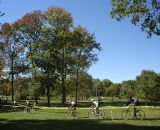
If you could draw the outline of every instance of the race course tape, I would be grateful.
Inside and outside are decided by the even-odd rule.
[[[121,107],[109,106],[102,106],[104,107],[100,107],[100,109],[125,109],[125,107]],[[41,109],[68,109],[68,107],[38,107]],[[156,109],[160,109],[160,106],[141,106],[138,108],[145,108],[143,109],[147,108],[151,108],[154,109],[152,108]],[[90,109],[90,107],[85,108],[87,107],[77,107],[77,109]]]

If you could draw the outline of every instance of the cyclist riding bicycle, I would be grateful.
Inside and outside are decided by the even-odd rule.
[[[92,104],[91,108],[93,108],[93,111],[94,109],[96,116],[98,114],[99,108],[99,104],[98,100],[94,99],[91,99]]]
[[[30,110],[30,103],[27,99],[25,102],[25,108],[26,112],[29,112]]]
[[[69,108],[72,110],[75,110],[77,106],[76,102],[71,100],[70,100],[69,104]]]
[[[132,96],[131,96],[129,100],[129,103],[128,101],[126,105],[128,106],[139,106],[139,102],[137,98]],[[134,107],[134,116],[136,116],[136,109],[137,111],[136,107]]]
[[[17,106],[16,100],[13,101],[12,111],[15,111],[16,109],[16,104]]]

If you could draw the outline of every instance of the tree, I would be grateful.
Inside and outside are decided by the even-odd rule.
[[[124,97],[128,98],[135,95],[136,94],[135,90],[136,84],[135,80],[126,80],[128,81],[123,81],[121,84],[121,86],[120,97]]]
[[[93,81],[91,75],[87,74],[89,73],[83,72],[80,71],[79,74],[78,85],[79,83],[78,87],[79,85],[78,93],[79,91],[78,96],[80,100],[80,97],[83,101],[84,98],[87,98],[91,96],[93,89],[92,91],[93,85]],[[74,81],[76,81],[75,79]]]
[[[3,55],[0,54],[0,76],[1,78],[4,74],[4,70],[3,72],[4,66],[4,60]],[[1,50],[1,49],[0,48],[0,50]]]
[[[34,98],[37,103],[38,98],[37,96],[39,91],[37,90],[36,85],[35,86],[35,90],[33,87],[34,87],[33,83],[34,84],[39,84],[37,77],[37,73],[38,69],[32,60],[33,54],[36,54],[37,50],[36,48],[33,48],[34,44],[35,44],[41,40],[42,36],[42,27],[44,23],[44,20],[43,15],[41,11],[33,11],[33,12],[25,14],[22,18],[16,21],[13,25],[17,27],[18,28],[17,32],[17,36],[21,39],[20,41],[23,46],[24,50],[23,52],[23,56],[21,56],[21,65],[16,68],[24,72],[28,75],[32,75],[32,77],[30,81],[30,84],[32,87],[35,95]]]
[[[100,79],[93,79],[93,89],[92,96],[97,96],[97,92],[99,85],[100,87],[101,81]]]
[[[140,75],[136,77],[136,89],[138,96],[145,99],[147,105],[148,101],[156,101],[156,102],[160,101],[160,93],[159,88],[160,90],[159,82],[160,80],[158,75],[154,71],[148,70],[143,70]]]
[[[57,69],[58,67],[59,59],[56,54],[57,52],[55,48],[55,43],[49,40],[48,42],[48,37],[44,37],[44,38],[40,43],[40,41],[35,44],[34,43],[33,49],[37,49],[37,52],[32,55],[31,58],[32,61],[35,65],[40,71],[37,72],[37,79],[45,86],[46,90],[47,99],[48,105],[48,106],[52,105],[50,103],[50,88],[52,88],[53,87],[55,82],[59,76]],[[46,36],[45,33],[44,35]]]
[[[149,38],[150,37],[154,34],[160,36],[160,1],[158,0],[111,0],[112,5],[111,3],[112,8],[110,14],[111,16],[119,21],[120,21],[127,17],[130,19],[131,24],[135,25],[139,25],[141,26],[141,30],[147,33]]]
[[[14,77],[16,73],[14,69],[16,61],[16,59],[17,61],[20,53],[21,51],[22,53],[22,47],[19,43],[19,38],[17,37],[16,30],[15,26],[11,25],[8,23],[4,23],[1,27],[1,31],[0,29],[1,34],[0,35],[1,39],[0,43],[1,41],[1,47],[2,45],[1,50],[2,50],[1,52],[4,58],[5,62],[5,68],[8,72],[8,77],[9,75],[11,80],[12,94],[12,102],[14,99],[14,86],[13,81],[14,83]]]
[[[1,79],[0,82],[0,88],[1,94],[0,92],[1,95],[5,95],[6,96],[6,100],[10,94],[12,89],[10,84],[11,84],[9,80],[10,79]]]
[[[105,95],[108,89],[113,83],[112,84],[111,80],[107,79],[103,79],[102,82],[103,85],[105,90]]]
[[[100,43],[97,43],[95,39],[95,35],[90,33],[84,28],[80,26],[78,26],[74,29],[73,34],[73,41],[71,42],[75,43],[73,45],[74,49],[72,55],[73,55],[72,60],[73,58],[73,72],[76,78],[75,89],[75,100],[77,103],[78,87],[79,71],[87,70],[90,66],[98,60],[97,56],[99,51],[101,50]]]
[[[120,97],[120,92],[121,84],[112,84],[108,89],[107,94],[112,97],[112,103],[113,101],[113,97]]]
[[[62,103],[63,105],[66,101],[66,87],[65,83],[66,75],[66,69],[67,63],[66,59],[67,55],[67,51],[69,48],[70,47],[68,43],[70,38],[68,37],[70,32],[70,28],[72,27],[72,19],[71,14],[63,9],[55,7],[50,7],[45,13],[45,18],[48,23],[49,28],[50,32],[50,34],[49,34],[52,41],[53,42],[55,43],[55,48],[57,48],[57,54],[60,59],[61,59],[59,63],[60,63],[60,67],[61,81],[61,85],[62,99]]]

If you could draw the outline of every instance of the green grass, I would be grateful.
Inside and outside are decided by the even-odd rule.
[[[24,113],[23,111],[23,107],[21,107],[17,108],[17,112],[11,112],[9,106],[4,106],[0,108],[0,130],[100,130],[102,129],[115,130],[159,130],[160,128],[160,107],[143,107],[144,110],[146,114],[146,119],[141,121],[142,120],[122,120],[121,117],[121,113],[123,109],[122,107],[113,107],[112,111],[113,117],[113,121],[111,118],[111,114],[110,107],[108,106],[100,108],[104,111],[105,111],[106,115],[104,119],[89,119],[88,117],[88,113],[89,109],[87,107],[79,108],[77,110],[79,114],[79,118],[77,119],[68,119],[66,115],[67,115],[67,109],[64,107],[41,107],[41,109],[37,111],[31,111],[31,113]]]

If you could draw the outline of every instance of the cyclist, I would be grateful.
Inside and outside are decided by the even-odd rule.
[[[32,108],[32,109],[37,110],[38,110],[38,107],[36,102],[34,102]]]
[[[15,111],[17,103],[16,104],[16,100],[14,100],[13,103],[13,111]]]
[[[70,110],[75,110],[77,106],[76,102],[72,100],[70,100],[69,105]]]
[[[97,115],[99,110],[99,104],[98,100],[94,99],[91,99],[92,104],[91,109],[92,107],[95,112],[95,115]]]
[[[139,102],[137,98],[132,96],[131,96],[128,103],[125,105],[129,106],[139,106]],[[134,116],[136,116],[136,109],[137,111],[136,107],[134,107]]]
[[[25,102],[25,108],[28,113],[30,110],[30,103],[27,99]]]
[[[69,116],[71,116],[76,117],[77,115],[76,109],[77,105],[75,101],[71,100],[70,100],[68,104],[67,102],[69,109]]]

